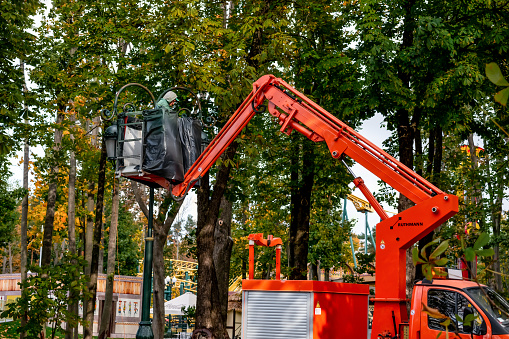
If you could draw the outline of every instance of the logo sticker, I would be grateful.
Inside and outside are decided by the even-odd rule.
[[[400,227],[415,226],[422,226],[424,225],[423,222],[400,222],[397,224],[399,228]]]
[[[385,249],[385,243],[383,239],[380,244],[380,249],[383,249],[381,250]]]

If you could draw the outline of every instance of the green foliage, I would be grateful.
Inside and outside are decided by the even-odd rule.
[[[449,260],[446,258],[439,258],[445,251],[449,246],[449,241],[447,240],[440,243],[440,237],[423,246],[419,254],[417,247],[412,248],[412,257],[414,265],[422,264],[422,270],[423,274],[428,280],[432,280],[434,275],[443,276],[445,273],[434,269],[437,267],[443,266],[447,264]],[[427,259],[426,255],[426,248],[439,244],[433,251]]]
[[[445,255],[447,250],[450,250],[450,240],[441,241],[438,237],[424,246],[419,253],[418,247],[413,247],[412,252],[412,257],[414,265],[422,265],[422,271],[427,280],[431,280],[434,275],[441,276],[445,276],[448,274],[436,268],[446,266],[450,259],[441,256]],[[466,245],[464,237],[461,237],[461,244],[462,254],[460,254],[463,259],[467,261],[473,261],[477,255],[480,258],[493,256],[494,252],[492,248],[485,249],[481,248],[485,246],[490,242],[490,237],[488,233],[484,232],[477,237],[472,247]],[[426,248],[437,245],[428,257],[426,255]]]
[[[459,144],[472,132],[489,134],[484,121],[475,116],[477,112],[484,112],[491,100],[492,86],[485,81],[485,65],[487,60],[497,61],[501,64],[505,63],[503,50],[507,50],[509,31],[506,25],[497,24],[506,21],[506,13],[501,2],[488,3],[479,1],[471,3],[452,2],[446,3],[429,3],[425,1],[415,1],[410,4],[404,1],[397,1],[390,4],[376,0],[350,3],[353,21],[359,34],[358,59],[365,67],[365,89],[361,92],[369,106],[383,114],[390,131],[412,124],[418,151],[420,141],[426,148],[426,138],[434,128],[440,128],[442,135],[461,135]],[[428,156],[419,155],[420,159],[413,159],[413,168],[427,170]],[[429,171],[423,175],[437,184],[443,189],[442,177],[446,176],[443,171],[438,179],[435,174]],[[404,145],[398,145],[391,154],[400,154],[399,146],[411,148],[413,143],[408,140]],[[401,141],[398,137],[407,133],[399,129],[397,142]]]
[[[498,86],[502,86],[507,87],[495,94],[495,101],[499,102],[501,105],[506,106],[509,95],[509,83],[503,76],[499,66],[493,62],[486,65],[486,75],[491,82]]]
[[[328,213],[324,213],[321,206],[316,206],[315,213],[311,214],[313,222],[310,227],[309,242],[309,252],[308,257],[310,262],[316,264],[320,263],[320,268],[325,269],[330,269],[339,263],[349,261],[343,253],[348,252],[348,247],[347,243],[351,230],[353,226],[351,222],[341,222],[341,211],[336,211],[332,210]]]
[[[194,306],[182,306],[181,310],[183,314],[184,318],[188,325],[194,324],[196,319],[196,307]]]
[[[494,255],[493,248],[481,249],[490,242],[490,236],[487,232],[482,232],[479,236],[472,247],[467,246],[462,239],[462,248],[464,252],[464,257],[466,261],[473,261],[476,256],[483,257],[490,257]]]
[[[375,272],[375,268],[373,264],[375,262],[375,258],[376,254],[374,253],[356,253],[357,267],[352,269],[353,273],[343,275],[343,282],[348,283],[362,283],[364,280],[361,275],[364,274],[368,274],[373,275]]]
[[[10,171],[6,168],[8,161],[6,156],[0,154],[0,162],[2,163],[0,166],[0,211],[3,211],[0,214],[0,247],[3,247],[13,240],[13,234],[19,219],[20,214],[18,209],[23,197],[27,192],[22,188],[12,188],[7,182],[8,176],[11,175]]]
[[[139,266],[139,262],[143,257],[136,235],[140,234],[142,226],[140,222],[136,220],[132,212],[127,209],[125,203],[120,203],[119,207],[118,226],[117,230],[118,234],[117,244],[116,267],[116,274],[131,276],[136,276]],[[109,231],[107,235],[104,236],[104,243],[107,244],[109,240]],[[106,267],[107,252],[107,248],[106,246],[104,259],[105,259],[104,267]],[[109,228],[111,222],[109,219],[105,224],[105,228]]]
[[[79,302],[87,292],[87,278],[79,271],[86,261],[81,257],[67,255],[62,259],[61,264],[42,269],[37,266],[29,267],[36,274],[30,274],[26,280],[20,284],[24,291],[23,295],[14,302],[7,304],[7,309],[2,313],[2,317],[11,317],[16,320],[26,314],[28,318],[28,322],[25,326],[18,328],[18,333],[25,331],[28,338],[39,338],[45,323],[51,321],[53,325],[50,337],[54,338],[57,332],[63,330],[61,326],[63,321],[67,321],[73,326],[77,326],[81,319],[72,313],[68,312],[67,306],[69,302]],[[74,294],[76,299],[71,299]]]
[[[196,223],[190,214],[188,216],[184,224],[182,220],[179,220],[172,225],[172,236],[174,244],[178,241],[179,249],[179,255],[178,260],[186,260],[186,258],[191,258],[197,260],[196,251]]]
[[[34,42],[37,38],[28,30],[32,27],[33,21],[33,16],[41,5],[39,0],[18,1],[14,0],[7,0],[0,3],[0,34],[3,37],[0,42],[0,154],[5,154],[10,151],[15,144],[15,139],[12,138],[12,127],[20,122],[23,118],[27,118],[23,105],[25,101],[23,91],[24,75],[19,66],[19,59],[26,61],[32,58],[34,51]]]
[[[18,332],[18,328],[19,328],[21,322],[20,320],[16,320],[16,321],[7,322],[3,323],[0,323],[0,332],[3,339],[18,339],[20,336]],[[56,336],[55,334],[55,339],[64,339],[65,337],[65,333],[57,331]],[[46,327],[46,333],[51,333],[52,330],[51,327]]]
[[[376,254],[374,253],[356,253],[357,264],[357,268],[353,270],[355,270],[358,274],[364,274],[364,273],[372,275],[375,273],[375,268],[373,264],[375,261]]]

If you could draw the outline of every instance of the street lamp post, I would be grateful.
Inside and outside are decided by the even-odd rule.
[[[171,287],[170,282],[171,284],[171,278],[168,276],[167,276],[164,281],[165,282],[165,286],[164,299],[168,301],[171,300]]]
[[[149,208],[148,225],[145,240],[145,254],[143,276],[142,312],[138,330],[136,334],[136,339],[150,339],[154,338],[150,319],[150,308],[151,296],[152,276],[153,242],[152,232],[153,214],[154,188],[150,186]]]
[[[172,299],[172,290],[174,285],[177,281],[178,280],[174,277],[170,278],[168,275],[165,279],[165,290],[166,288],[165,295],[165,299],[170,300]],[[168,318],[168,331],[167,333],[171,338],[173,334],[172,330],[172,326],[171,315],[169,315]]]
[[[167,276],[165,279],[165,290],[166,288],[165,295],[165,299],[169,301],[170,300],[172,299],[172,290],[174,285],[177,281],[176,277],[169,278],[171,277]]]

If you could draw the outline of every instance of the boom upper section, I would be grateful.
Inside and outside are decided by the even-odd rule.
[[[253,90],[185,175],[184,182],[173,187],[172,191],[175,196],[183,196],[192,186],[212,165],[240,133],[258,111],[257,108],[267,100],[269,113],[279,119],[280,130],[288,135],[294,130],[304,135],[314,142],[326,142],[333,158],[339,158],[344,154],[351,158],[408,198],[416,204],[431,197],[443,192],[383,150],[375,145],[337,118],[325,110],[281,79],[270,75],[265,75],[253,84]]]

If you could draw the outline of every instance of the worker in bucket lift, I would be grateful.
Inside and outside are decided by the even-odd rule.
[[[157,106],[164,108],[171,112],[175,110],[174,107],[177,102],[177,95],[172,91],[168,91],[163,97],[157,104]]]

